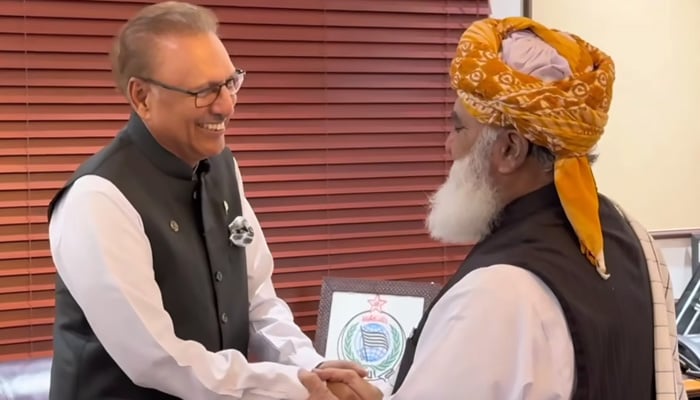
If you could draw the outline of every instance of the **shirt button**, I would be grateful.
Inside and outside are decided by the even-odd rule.
[[[223,274],[219,271],[218,270],[215,274],[215,279],[217,282],[221,282],[223,279]]]
[[[223,324],[227,323],[228,319],[228,317],[226,313],[222,313],[221,316],[221,321]]]

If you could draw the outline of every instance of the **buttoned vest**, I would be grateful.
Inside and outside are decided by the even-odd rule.
[[[237,349],[245,355],[248,349],[249,333],[249,307],[245,250],[229,241],[229,223],[241,214],[241,201],[232,153],[227,149],[217,156],[204,160],[194,169],[160,146],[137,115],[133,114],[126,126],[109,145],[83,163],[51,201],[48,212],[50,218],[55,207],[76,180],[85,175],[97,175],[112,182],[139,214],[152,251],[153,268],[165,309],[171,316],[177,338],[199,342],[208,350],[214,352],[224,349]],[[56,316],[54,330],[54,358],[52,364],[50,398],[56,400],[128,399],[174,399],[168,395],[134,385],[113,360],[93,332],[82,311],[58,276],[56,282]],[[129,327],[124,325],[124,340],[129,340]],[[131,266],[123,265],[126,274]]]

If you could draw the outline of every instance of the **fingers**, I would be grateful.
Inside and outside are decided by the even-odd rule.
[[[382,399],[382,394],[380,390],[366,381],[357,374],[354,370],[346,369],[325,368],[323,369],[318,369],[314,371],[321,380],[332,382],[341,382],[347,384],[360,398],[367,400]]]
[[[362,380],[358,374],[352,370],[335,368],[324,368],[314,370],[314,372],[320,379],[324,381],[341,382],[348,384],[356,380]]]
[[[358,364],[354,362],[342,360],[338,360],[337,362],[336,360],[337,366],[337,367],[334,365],[333,367],[338,368],[345,369],[353,370],[354,371],[362,377],[366,377],[368,374],[368,372]]]
[[[317,375],[308,371],[300,370],[298,374],[299,380],[309,393],[309,400],[339,400],[330,391],[323,380]]]
[[[356,394],[352,388],[344,383],[340,382],[327,382],[327,386],[330,391],[334,395],[340,400],[364,400],[357,394]]]
[[[316,391],[321,389],[325,386],[323,380],[319,378],[319,376],[315,374],[308,371],[300,370],[298,374],[298,377],[300,381],[306,388],[309,392]]]
[[[353,370],[363,378],[367,376],[368,372],[358,364],[354,362],[345,360],[334,360],[330,361],[327,361],[322,364],[320,368],[332,368]]]

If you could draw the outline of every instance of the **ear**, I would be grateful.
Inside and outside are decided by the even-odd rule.
[[[153,94],[149,84],[136,78],[131,78],[127,85],[127,97],[133,108],[141,118],[146,119],[150,113],[151,105]]]
[[[525,138],[511,128],[499,136],[494,148],[496,154],[494,154],[497,171],[502,174],[509,174],[514,172],[520,168],[525,162],[528,156],[530,144]]]

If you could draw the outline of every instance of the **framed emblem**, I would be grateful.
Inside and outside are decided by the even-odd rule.
[[[418,324],[424,312],[440,290],[440,285],[430,283],[399,281],[379,281],[348,278],[325,277],[322,286],[316,334],[314,344],[318,352],[329,359],[350,360],[362,365],[369,373],[369,380],[380,380],[393,384],[394,379],[404,352],[407,339]]]

